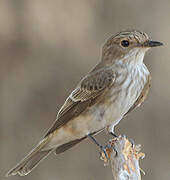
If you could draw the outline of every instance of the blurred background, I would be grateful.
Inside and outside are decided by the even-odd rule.
[[[23,1],[19,0],[3,0],[0,6],[0,82],[1,86],[0,97],[0,179],[5,179],[4,174],[30,151],[37,143],[54,121],[56,114],[56,108],[58,111],[65,99],[73,89],[81,78],[99,61],[101,46],[106,39],[111,35],[121,30],[132,28],[141,30],[147,33],[155,40],[163,42],[166,46],[150,50],[145,57],[145,62],[152,75],[152,87],[148,97],[144,104],[138,109],[129,114],[126,118],[122,120],[116,129],[116,134],[125,134],[130,138],[134,139],[135,143],[142,143],[142,151],[146,153],[145,159],[141,161],[141,167],[147,174],[141,178],[147,180],[170,179],[170,144],[169,140],[170,136],[170,50],[169,46],[170,38],[170,0],[149,0],[76,0],[72,1],[64,0],[50,0],[46,1],[36,0]],[[110,167],[104,167],[103,162],[99,160],[99,153],[97,147],[87,139],[67,152],[58,156],[52,155],[42,162],[32,173],[25,177],[11,177],[12,180],[18,180],[22,179],[27,180],[66,180],[70,179],[75,180],[80,180],[112,179],[112,175]],[[104,144],[110,137],[103,133],[95,137]]]

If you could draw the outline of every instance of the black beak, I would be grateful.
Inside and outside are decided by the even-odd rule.
[[[145,47],[153,47],[162,46],[164,44],[162,43],[157,41],[153,41],[149,40],[151,41],[147,41],[142,45]]]

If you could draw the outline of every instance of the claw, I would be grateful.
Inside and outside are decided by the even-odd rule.
[[[129,140],[132,145],[133,148],[135,144],[133,139],[130,138]]]
[[[112,147],[115,152],[115,157],[119,156],[118,155],[118,152],[114,146]]]
[[[101,151],[103,152],[107,160],[109,159],[108,156],[106,149],[106,147],[100,146]]]

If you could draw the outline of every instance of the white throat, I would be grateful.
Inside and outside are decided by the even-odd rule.
[[[126,55],[120,60],[117,61],[116,64],[122,66],[136,66],[141,65],[143,64],[143,60],[146,52],[149,48],[136,48],[134,49],[133,49]]]

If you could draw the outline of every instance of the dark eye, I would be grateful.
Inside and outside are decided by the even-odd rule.
[[[128,47],[129,45],[129,41],[127,40],[123,40],[122,39],[121,44],[123,47]]]

